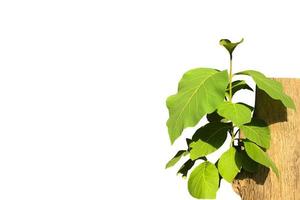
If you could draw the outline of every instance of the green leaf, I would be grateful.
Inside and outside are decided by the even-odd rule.
[[[233,43],[229,40],[227,39],[221,39],[219,43],[221,45],[225,47],[229,53],[232,58],[232,54],[234,50],[238,45],[244,41],[244,39],[241,39],[239,42]]]
[[[233,180],[240,171],[241,169],[241,162],[240,158],[237,153],[236,149],[233,147],[232,146],[229,150],[222,154],[222,155],[219,160],[218,165],[218,169],[221,175],[226,181],[230,182],[234,181]]]
[[[242,104],[238,103],[236,103],[226,102],[228,101],[224,102],[218,107],[218,114],[233,122],[235,125],[239,126],[243,124],[247,123],[251,121],[251,110],[246,106]]]
[[[188,173],[189,170],[194,166],[195,162],[196,161],[194,161],[190,159],[188,160],[182,165],[177,173],[178,174],[182,174],[182,177],[185,178],[187,177]]]
[[[270,143],[271,137],[269,128],[266,123],[262,120],[256,119],[253,118],[251,122],[247,124],[240,126],[240,129],[244,134],[246,138],[254,142],[258,145],[260,146],[268,149],[270,147]]]
[[[244,89],[247,90],[253,91],[253,89],[243,80],[239,80],[232,82],[232,96],[237,92],[240,90]],[[226,91],[228,97],[229,95],[229,85],[228,84]]]
[[[247,104],[242,102],[238,102],[238,104],[241,104],[247,107],[251,110],[251,113],[254,109],[255,108]]]
[[[200,157],[205,156],[215,151],[220,147],[222,146],[226,139],[228,130],[231,128],[230,124],[227,124],[219,122],[211,122],[202,127],[197,130],[192,139],[193,141],[195,141],[190,144],[191,149],[190,152],[190,157],[193,161]]]
[[[244,142],[245,150],[248,156],[253,160],[267,167],[270,167],[275,174],[279,177],[279,172],[276,166],[273,162],[269,157],[266,152],[265,152],[258,146],[254,143],[246,139]]]
[[[223,118],[224,120],[224,118],[220,116],[217,112],[218,111],[214,111],[214,112],[207,114],[206,117],[209,122],[213,122],[217,121],[220,122]]]
[[[267,78],[265,75],[257,71],[251,70],[249,70],[237,73],[237,74],[243,75],[247,75],[251,76],[256,83],[258,88],[259,88],[264,91],[271,97],[274,99],[279,100],[287,107],[289,108],[296,109],[295,105],[293,101],[290,96],[286,95],[283,90],[282,84],[272,79]]]
[[[188,151],[190,151],[190,144],[194,141],[190,140],[192,139],[186,138],[186,142],[188,147]]]
[[[244,150],[242,151],[238,151],[238,156],[239,156],[242,163],[242,168],[247,171],[253,173],[257,172],[258,170],[258,163],[253,160],[248,156]]]
[[[184,150],[179,150],[181,151],[178,151],[174,157],[167,163],[165,168],[169,168],[175,165],[182,157],[187,155],[188,153],[188,152]]]
[[[194,169],[189,178],[188,183],[188,188],[189,192],[194,198],[201,199],[214,199],[216,198],[216,194],[219,186],[219,174],[217,168],[211,163],[207,161],[201,164]]]
[[[223,101],[225,96],[225,92],[228,82],[228,75],[226,70],[220,72],[216,70],[212,69],[204,68],[198,68],[189,71],[184,74],[179,84],[178,93],[175,95],[170,96],[167,100],[167,106],[169,110],[169,118],[167,122],[168,130],[170,139],[172,144],[181,134],[184,128],[189,127],[195,126],[199,121],[205,114],[213,112]]]

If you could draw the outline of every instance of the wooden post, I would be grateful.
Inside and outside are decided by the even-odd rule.
[[[234,190],[241,196],[242,200],[300,200],[300,79],[283,79],[281,78],[276,80],[282,83],[286,93],[291,96],[295,103],[297,111],[285,109],[281,102],[272,100],[267,94],[260,90],[257,90],[256,95],[256,108],[254,114],[256,117],[263,119],[269,124],[271,132],[271,147],[267,152],[268,154],[277,166],[281,174],[279,180],[275,174],[264,167],[260,168],[258,173],[252,175],[245,172],[240,173],[234,182],[233,185]]]

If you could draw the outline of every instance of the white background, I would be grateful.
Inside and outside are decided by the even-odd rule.
[[[235,41],[244,36],[245,42],[235,51],[234,72],[249,68],[260,70],[269,76],[280,77],[300,77],[299,30],[298,26],[300,17],[298,1],[254,0],[249,1],[231,0],[222,1],[182,0],[108,0],[104,1],[76,0],[27,1],[3,0],[0,4],[0,199],[61,200],[106,200],[129,199],[139,200],[168,199],[176,200],[191,199],[187,190],[186,181],[175,175],[178,168],[164,170],[165,163],[184,143],[182,137],[171,147],[165,123],[169,115],[165,105],[166,97],[176,92],[178,82],[184,72],[192,68],[204,66],[225,69],[228,65],[228,56],[224,49],[217,44],[220,38],[228,38]],[[222,183],[217,199],[233,200],[239,199],[232,190],[230,184]],[[249,101],[253,100],[249,93],[240,97]],[[188,137],[195,129],[187,129],[183,135]]]

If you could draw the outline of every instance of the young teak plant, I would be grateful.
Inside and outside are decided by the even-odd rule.
[[[268,156],[265,151],[270,147],[270,140],[271,136],[268,126],[263,120],[253,117],[253,112],[254,108],[242,102],[233,102],[232,97],[238,91],[243,89],[253,91],[253,89],[247,84],[245,80],[237,80],[233,81],[233,76],[246,75],[252,77],[258,88],[264,91],[272,98],[280,101],[288,108],[295,109],[295,105],[292,99],[284,93],[282,85],[277,81],[268,78],[260,72],[252,70],[247,70],[233,74],[232,66],[233,54],[234,50],[242,41],[234,43],[227,39],[221,39],[220,44],[226,48],[230,55],[229,71],[206,68],[199,68],[193,69],[185,73],[179,83],[177,94],[168,97],[167,102],[167,106],[169,110],[169,117],[167,124],[170,139],[172,144],[182,133],[185,128],[195,126],[206,115],[208,123],[198,129],[192,137],[186,139],[188,148],[185,150],[181,150],[167,163],[166,168],[172,167],[183,157],[189,155],[189,159],[180,168],[178,173],[184,177],[188,177],[188,172],[193,168],[197,160],[201,161],[199,165],[194,168],[189,176],[188,183],[188,189],[190,194],[194,197],[200,199],[215,199],[221,177],[230,183],[242,169],[251,173],[255,173],[259,165],[263,165],[271,169],[279,177],[279,172],[276,166]],[[228,151],[224,152],[215,164],[207,160],[206,156],[214,152],[223,145],[228,135],[232,138]],[[240,131],[243,133],[244,137],[240,138]]]

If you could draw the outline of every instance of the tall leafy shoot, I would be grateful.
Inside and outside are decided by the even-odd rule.
[[[246,75],[252,77],[258,88],[264,91],[272,98],[280,101],[288,108],[295,109],[295,105],[292,99],[288,95],[284,93],[282,85],[277,81],[268,78],[260,72],[252,70],[247,70],[233,74],[233,53],[237,46],[243,42],[243,38],[241,41],[234,43],[227,39],[221,39],[220,44],[229,52],[229,70],[220,70],[208,68],[197,68],[186,72],[183,76],[179,83],[177,93],[167,98],[167,105],[169,112],[169,118],[167,122],[169,137],[172,145],[179,138],[185,128],[196,126],[201,119],[206,116],[208,123],[196,130],[192,138],[186,138],[188,149],[181,150],[167,163],[166,168],[172,167],[183,157],[189,156],[186,162],[179,168],[178,174],[187,177],[190,170],[192,170],[189,176],[188,183],[188,189],[190,194],[197,199],[214,199],[218,190],[220,177],[231,183],[236,176],[242,169],[252,173],[256,172],[258,165],[263,165],[272,169],[275,174],[279,177],[279,172],[276,166],[266,153],[266,151],[270,146],[271,135],[268,127],[264,120],[253,117],[253,112],[254,108],[242,102],[233,102],[232,98],[238,90],[244,90],[253,91],[246,81],[241,79],[233,81],[233,76]],[[207,160],[206,156],[214,152],[223,145],[228,135],[232,138],[227,151],[223,153],[215,164]],[[242,131],[245,137],[240,139],[239,132]],[[199,165],[195,165],[197,160],[203,161]]]

